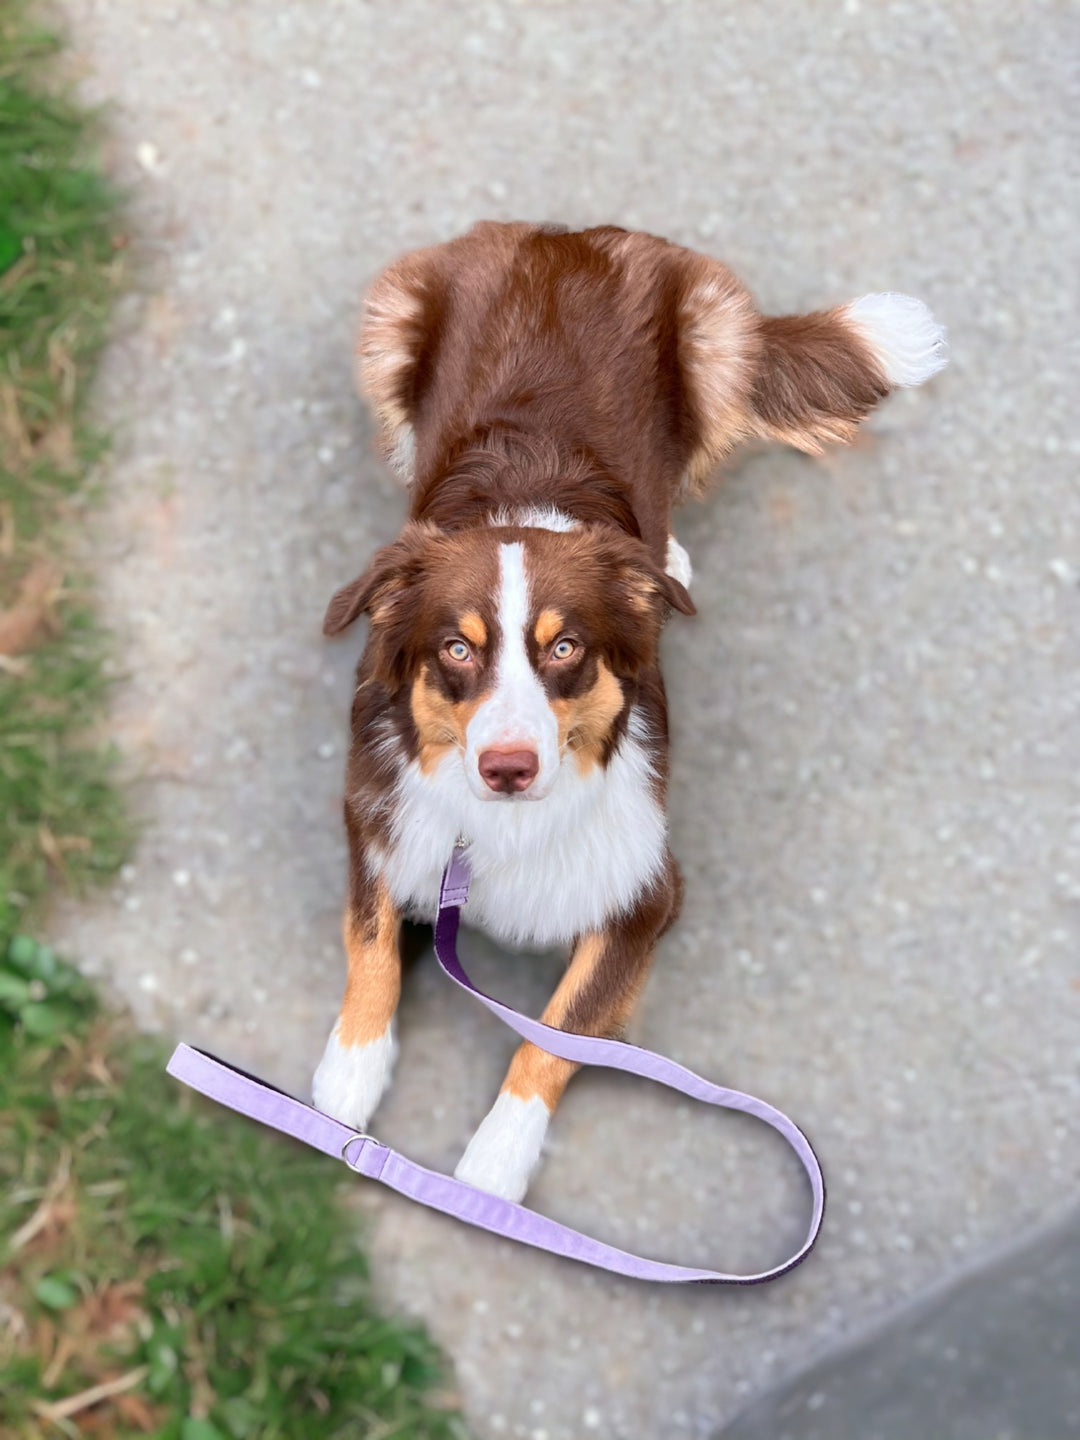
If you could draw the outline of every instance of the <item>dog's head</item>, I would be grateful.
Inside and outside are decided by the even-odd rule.
[[[324,624],[325,634],[336,635],[366,610],[371,621],[363,674],[409,710],[420,768],[430,772],[452,751],[461,756],[468,785],[477,798],[540,800],[548,794],[568,756],[582,774],[607,760],[626,720],[635,680],[654,662],[659,632],[669,606],[691,615],[695,609],[683,585],[656,568],[643,544],[606,526],[583,525],[561,530],[512,525],[443,532],[430,524],[412,523],[398,541],[380,551],[367,571],[332,597]]]

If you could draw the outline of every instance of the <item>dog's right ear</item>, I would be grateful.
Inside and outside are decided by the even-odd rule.
[[[423,569],[422,553],[434,527],[416,523],[408,525],[398,540],[378,551],[366,571],[336,592],[329,603],[323,622],[323,635],[334,636],[344,631],[364,612],[369,612],[375,625],[388,621],[397,600],[421,574]]]
[[[329,603],[323,622],[323,634],[328,637],[338,635],[351,625],[359,616],[370,608],[377,593],[392,583],[389,575],[385,558],[391,546],[376,555],[368,569],[361,575],[337,591]]]
[[[336,593],[331,600],[324,619],[323,630],[326,636],[338,635],[366,611],[371,621],[367,652],[372,672],[392,694],[396,693],[407,677],[414,621],[423,593],[422,581],[431,539],[437,532],[431,524],[409,523],[398,540],[377,552],[367,570]]]

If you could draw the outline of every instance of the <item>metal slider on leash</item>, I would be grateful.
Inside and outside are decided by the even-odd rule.
[[[818,1237],[825,1209],[825,1185],[820,1163],[806,1136],[788,1117],[762,1099],[716,1085],[664,1056],[623,1042],[562,1031],[525,1016],[475,988],[457,956],[456,940],[461,908],[469,897],[470,871],[463,838],[458,840],[443,877],[435,933],[435,951],[443,972],[528,1041],[567,1061],[625,1071],[657,1082],[700,1102],[753,1115],[777,1131],[796,1153],[811,1183],[812,1211],[808,1233],[798,1250],[781,1264],[753,1275],[732,1274],[656,1261],[610,1246],[523,1206],[421,1166],[376,1140],[206,1053],[185,1044],[177,1046],[166,1069],[175,1078],[224,1105],[345,1162],[354,1171],[378,1181],[421,1204],[446,1213],[472,1225],[552,1253],[630,1277],[654,1282],[753,1285],[780,1277],[806,1258]]]

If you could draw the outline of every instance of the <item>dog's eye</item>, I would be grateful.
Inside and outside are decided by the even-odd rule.
[[[567,637],[562,637],[553,648],[551,654],[553,659],[560,660],[565,660],[571,657],[576,651],[578,647],[576,643],[571,639]]]
[[[472,659],[472,653],[467,643],[460,639],[454,639],[446,643],[445,650],[450,659],[458,663],[465,663]]]

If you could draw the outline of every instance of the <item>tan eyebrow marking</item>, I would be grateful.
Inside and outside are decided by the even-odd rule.
[[[551,643],[563,628],[564,618],[559,612],[553,609],[544,609],[537,618],[534,631],[536,640],[540,647],[544,647]]]
[[[459,628],[464,638],[476,648],[483,648],[487,641],[487,629],[480,615],[474,611],[469,611],[462,615],[459,624]]]

